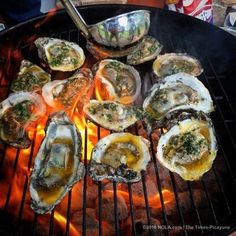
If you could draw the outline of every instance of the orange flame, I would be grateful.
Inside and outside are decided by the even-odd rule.
[[[63,229],[67,228],[66,227],[67,221],[65,217],[60,214],[56,211],[55,211],[54,215],[54,219],[56,219],[59,224],[60,224]],[[69,231],[71,236],[80,236],[80,233],[76,230],[75,226],[71,223],[69,225]]]
[[[95,93],[97,100],[101,101],[106,100],[113,100],[113,98],[110,94],[108,88],[107,90],[107,85],[106,85],[99,80],[100,79],[95,78]]]
[[[55,8],[54,8],[50,10],[47,14],[45,18],[41,21],[35,24],[35,28],[37,29],[41,27],[42,25],[47,23],[49,20],[50,22],[50,20],[56,13],[57,9]]]

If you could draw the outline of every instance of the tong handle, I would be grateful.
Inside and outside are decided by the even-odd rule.
[[[61,0],[61,2],[65,8],[66,11],[69,15],[75,24],[83,33],[86,38],[89,39],[91,38],[91,35],[88,29],[88,27],[86,23],[80,14],[77,10],[75,6],[71,0]]]

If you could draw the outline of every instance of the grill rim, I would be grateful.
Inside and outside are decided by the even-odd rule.
[[[80,10],[81,8],[82,13],[88,9],[92,9],[99,10],[99,8],[105,8],[114,7],[114,6],[118,8],[127,8],[127,9],[131,8],[139,10],[150,10],[152,15],[154,10],[155,11],[164,12],[164,14],[177,15],[181,14],[179,13],[165,9],[157,8],[149,6],[138,5],[130,4],[94,4],[92,5],[87,5],[77,6],[76,8]],[[15,30],[29,25],[30,23],[34,23],[38,21],[42,20],[47,16],[47,12],[40,15],[35,17],[34,17],[22,22],[8,28],[0,32],[0,39],[7,34],[10,33]],[[189,16],[190,15],[184,15],[184,17],[188,18],[188,20],[197,22],[199,24],[207,25],[214,28],[216,30],[220,30],[220,33],[227,37],[233,39],[231,40],[235,40],[235,36],[216,26],[212,24],[207,23],[197,18]],[[63,9],[59,9],[55,12],[55,16],[60,15],[65,15],[66,13],[67,12]],[[127,10],[127,12],[129,11],[131,10]],[[94,24],[97,23],[96,21]],[[54,17],[53,15],[52,18]]]

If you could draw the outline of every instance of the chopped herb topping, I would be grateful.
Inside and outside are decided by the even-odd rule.
[[[28,120],[29,120],[29,119],[31,115],[32,107],[32,103],[29,101],[26,101],[22,102],[16,105],[12,108],[15,119],[19,122],[24,122]]]
[[[158,48],[156,44],[153,44],[152,46],[148,48],[149,53],[151,54],[155,53],[155,52],[157,49]]]
[[[58,66],[62,64],[67,64],[72,63],[75,67],[78,63],[78,60],[73,56],[77,55],[77,54],[74,49],[64,43],[59,43],[50,47],[48,50],[51,56],[50,65],[54,67]]]
[[[103,106],[103,108],[108,110],[115,111],[116,111],[117,107],[117,105],[113,103],[104,103]]]
[[[162,69],[161,69],[163,76],[175,74],[180,72],[184,72],[189,73],[193,71],[195,66],[193,63],[186,60],[180,59],[175,59],[166,64],[162,64]]]
[[[109,63],[105,65],[105,68],[112,68],[118,71],[119,71],[120,67],[121,67],[121,63],[117,61],[111,61],[113,62],[109,62]]]
[[[93,115],[97,114],[96,113],[96,108],[92,106],[89,107],[89,112]]]

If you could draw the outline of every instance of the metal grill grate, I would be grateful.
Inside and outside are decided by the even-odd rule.
[[[153,14],[153,22],[162,24],[159,30],[155,30],[155,23],[151,29],[151,35],[155,36],[164,46],[164,52],[186,52],[200,59],[205,70],[204,74],[200,76],[200,80],[206,85],[210,92],[216,106],[216,111],[212,116],[216,131],[219,148],[218,155],[212,169],[200,181],[192,182],[185,182],[176,175],[164,169],[155,158],[155,147],[158,140],[156,139],[163,131],[159,129],[150,135],[152,159],[150,165],[159,195],[161,205],[159,209],[158,218],[163,226],[163,230],[144,230],[140,226],[140,222],[136,222],[137,208],[134,203],[133,183],[127,185],[129,211],[132,235],[176,235],[196,235],[214,233],[214,228],[204,230],[205,225],[225,226],[230,225],[235,228],[236,206],[235,200],[236,196],[235,190],[236,181],[233,168],[233,154],[236,150],[234,129],[236,124],[236,113],[230,96],[224,86],[224,82],[230,79],[229,75],[218,73],[216,61],[212,60],[213,54],[203,53],[198,47],[197,43],[190,43],[189,38],[185,36],[186,31],[181,30],[181,18],[184,22],[185,17],[162,11],[151,9]],[[45,232],[41,230],[40,220],[44,217],[35,214],[30,222],[24,220],[29,180],[28,174],[33,165],[33,161],[38,147],[35,147],[38,139],[36,126],[32,134],[33,140],[25,166],[26,171],[21,173],[23,187],[19,193],[12,192],[19,168],[18,163],[23,151],[10,148],[5,145],[1,145],[0,154],[0,198],[3,202],[0,211],[0,232],[17,234],[22,235],[38,235]],[[62,12],[55,19],[63,18],[62,25],[58,26],[54,23],[49,22],[45,30],[40,29],[37,34],[61,38],[76,42],[80,41],[81,45],[84,45],[84,41],[72,24]],[[55,221],[57,207],[51,213],[48,221],[43,223],[48,235],[54,235],[59,233],[63,235],[73,235],[71,224],[73,206],[72,201],[73,188],[66,198],[65,227],[60,232]],[[89,178],[86,174],[83,180],[82,189],[82,220],[81,229],[82,235],[86,235],[88,223],[87,211]],[[142,187],[145,212],[144,220],[149,225],[153,224],[153,215],[148,192],[147,175],[143,171],[142,176]],[[118,199],[118,184],[114,181],[112,186],[114,203],[114,219],[112,225],[115,235],[124,235],[124,231],[119,220]],[[105,230],[103,224],[103,183],[98,182],[96,186],[98,193],[98,226],[97,235],[105,235]],[[0,92],[3,99],[9,92],[9,82],[18,70],[18,66],[11,66],[7,73],[0,74]],[[137,67],[141,72],[142,77],[147,80],[144,86],[149,88],[156,80],[146,71],[150,72],[151,64]],[[14,49],[18,48],[17,41],[13,36],[17,35],[16,39],[21,39],[20,28],[12,31],[8,39],[11,43],[10,54],[14,61]],[[37,62],[36,56],[29,44],[22,41],[21,50],[25,57]],[[163,189],[168,187],[174,195],[173,209],[170,209],[163,196]],[[84,163],[86,167],[89,159],[87,154],[89,130],[86,125],[84,132]],[[15,204],[12,200],[15,194],[20,194],[20,200],[16,209],[17,220],[12,218],[9,212]],[[141,130],[146,130],[143,122],[139,122],[128,130],[135,134],[142,135]],[[171,31],[170,21],[165,21],[168,17],[179,26],[177,35]],[[5,71],[9,66],[6,58],[0,58],[0,71]],[[106,11],[111,10],[110,15],[118,11],[121,7],[107,6]],[[11,173],[10,178],[4,179],[4,171],[7,167]],[[101,138],[102,128],[97,126],[97,141]],[[187,213],[183,201],[183,191],[185,195],[184,200],[191,210]],[[7,161],[9,149],[13,154],[11,163]],[[193,231],[187,227],[193,225],[203,226]],[[179,230],[173,230],[172,225],[183,227]],[[136,9],[133,7],[123,7],[125,11]],[[202,193],[200,201],[196,189]],[[33,36],[35,31],[31,31],[28,36]],[[0,49],[6,45],[0,42]],[[170,214],[170,210],[174,211],[174,214]],[[220,234],[225,231],[216,231]],[[98,8],[94,7],[91,11]],[[189,22],[191,19],[186,18]]]

